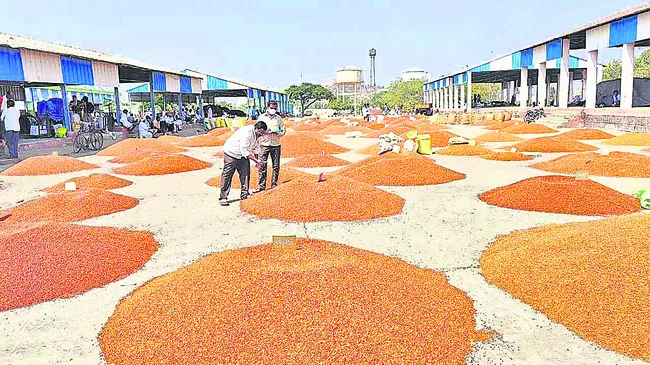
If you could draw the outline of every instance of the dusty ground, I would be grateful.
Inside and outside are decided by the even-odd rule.
[[[466,292],[475,301],[477,328],[497,331],[501,336],[493,341],[477,345],[466,361],[471,364],[628,364],[642,363],[583,340],[503,291],[486,283],[480,272],[478,261],[481,254],[497,236],[516,230],[549,224],[589,220],[595,218],[511,210],[487,205],[476,198],[479,193],[529,177],[547,174],[526,166],[561,155],[547,154],[532,161],[518,162],[489,161],[474,157],[433,156],[439,164],[468,175],[467,179],[437,186],[384,188],[405,198],[406,204],[402,214],[390,218],[357,223],[288,223],[275,220],[260,220],[240,212],[237,202],[225,208],[217,204],[219,190],[203,184],[206,180],[220,174],[222,161],[212,155],[220,148],[196,148],[187,154],[215,164],[211,169],[179,174],[154,177],[125,177],[135,184],[114,192],[139,198],[141,203],[131,210],[86,221],[82,224],[152,231],[161,247],[142,269],[122,280],[71,298],[55,300],[30,307],[0,313],[0,364],[104,364],[97,338],[100,330],[120,299],[148,280],[187,265],[202,256],[219,251],[269,242],[272,235],[296,235],[328,240],[400,258],[412,264],[445,272],[451,284]],[[39,190],[72,177],[98,172],[110,172],[116,165],[105,162],[111,158],[88,156],[82,160],[102,164],[98,170],[44,177],[0,177],[4,190],[0,190],[0,210],[40,195]],[[595,178],[595,180],[629,195],[641,187],[650,187],[650,179]],[[375,140],[334,137],[330,141],[351,148],[364,148]],[[451,131],[470,138],[483,133],[483,127],[454,126]],[[336,155],[352,162],[366,157],[353,153]],[[633,148],[606,146],[609,150],[640,151],[638,147]],[[313,173],[334,169],[303,169]],[[231,199],[238,196],[238,191],[231,191]],[[487,144],[495,147],[509,144]]]

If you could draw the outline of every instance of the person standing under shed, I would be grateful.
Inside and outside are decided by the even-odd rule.
[[[6,132],[6,137],[7,145],[9,152],[9,158],[14,159],[18,159],[18,142],[20,130],[20,111],[15,106],[14,100],[7,100],[7,109],[3,111],[1,118],[5,126]]]
[[[236,170],[238,173],[241,185],[241,191],[240,196],[241,200],[247,199],[249,195],[250,167],[250,161],[253,161],[259,167],[260,162],[257,158],[256,153],[257,139],[267,133],[267,124],[262,121],[258,121],[255,125],[251,125],[240,128],[230,137],[226,141],[223,148],[224,158],[224,166],[221,178],[221,190],[219,202],[221,206],[228,206],[229,204],[227,199],[230,191],[233,176]]]
[[[279,179],[280,169],[281,147],[280,138],[285,135],[285,127],[281,116],[277,114],[278,105],[277,101],[272,100],[267,103],[267,111],[259,117],[258,121],[264,122],[268,128],[268,132],[261,137],[260,172],[259,189],[255,192],[260,192],[266,190],[267,174],[267,162],[270,154],[273,170],[271,182],[271,188],[276,187]]]

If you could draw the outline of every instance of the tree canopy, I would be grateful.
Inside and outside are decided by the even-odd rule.
[[[634,73],[634,77],[642,78],[646,78],[650,77],[650,50],[646,50],[639,55],[639,56],[635,58]],[[621,78],[622,72],[622,64],[620,60],[613,60],[607,64],[604,68],[603,73],[603,81],[615,80]]]
[[[347,101],[344,101],[338,98],[334,98],[329,101],[329,108],[332,109],[339,111],[344,110],[350,111],[354,108],[353,104]]]
[[[319,100],[330,100],[333,98],[333,94],[323,86],[309,83],[303,83],[300,85],[293,85],[286,89],[286,92],[294,103],[297,103],[300,107],[301,116],[304,116],[304,112],[314,103]]]
[[[387,91],[377,94],[370,102],[375,106],[381,107],[386,103],[390,108],[401,107],[405,110],[410,110],[414,109],[415,105],[422,102],[422,96],[424,81],[420,79],[407,81],[397,79],[388,86]]]

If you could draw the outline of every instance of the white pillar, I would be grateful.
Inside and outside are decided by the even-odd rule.
[[[574,78],[574,74],[572,70],[570,70],[569,73],[569,100],[571,101],[573,98],[574,91],[573,84]]]
[[[567,108],[568,104],[569,92],[569,61],[570,39],[562,39],[562,55],[560,67],[560,73],[558,89],[558,106],[561,108]]]
[[[602,65],[598,65],[597,68],[597,83],[599,83],[603,81],[604,66]]]
[[[449,78],[447,83],[449,91],[448,94],[448,109],[452,109],[453,107],[453,78]]]
[[[465,88],[463,84],[459,85],[460,91],[460,104],[459,108],[462,110],[464,110],[466,108],[465,103]]]
[[[528,82],[528,68],[526,67],[522,67],[521,70],[521,79],[519,92],[520,96],[520,107],[522,108],[526,108],[527,106],[529,93]]]
[[[443,109],[447,109],[447,103],[448,99],[447,92],[448,92],[447,87],[444,87],[442,90],[442,95],[443,99],[442,102],[442,107]]]
[[[634,69],[634,42],[622,45],[622,57],[621,61],[622,65],[621,86],[621,90],[619,91],[620,99],[620,108],[632,108],[633,102],[633,91]]]
[[[472,107],[473,100],[472,85],[472,72],[468,72],[467,75],[467,94],[468,100],[467,107],[468,111],[471,111]]]
[[[454,85],[453,88],[453,92],[452,99],[453,107],[454,109],[458,109],[458,98],[459,94],[458,85]]]
[[[538,71],[538,75],[537,98],[537,103],[539,107],[545,107],[547,99],[548,89],[547,84],[547,75],[546,62],[539,63]]]
[[[550,102],[551,81],[551,76],[547,74],[546,87],[546,95],[545,99],[546,99],[548,106],[555,106],[555,104],[551,105]],[[557,90],[556,89],[556,93],[557,94]],[[557,96],[556,94],[556,98],[557,98]]]
[[[598,59],[598,50],[588,52],[587,63],[586,90],[585,98],[586,102],[586,108],[596,108],[597,88]]]
[[[436,109],[439,109],[440,107],[440,91],[441,90],[437,89],[435,91],[435,99]]]
[[[585,101],[586,89],[587,70],[582,70],[581,79],[581,100]]]

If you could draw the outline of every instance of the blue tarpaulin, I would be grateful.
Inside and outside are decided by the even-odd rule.
[[[63,100],[60,98],[53,98],[46,101],[42,101],[37,103],[37,111],[39,115],[43,116],[47,115],[49,118],[58,122],[62,122],[64,118],[63,104]]]

